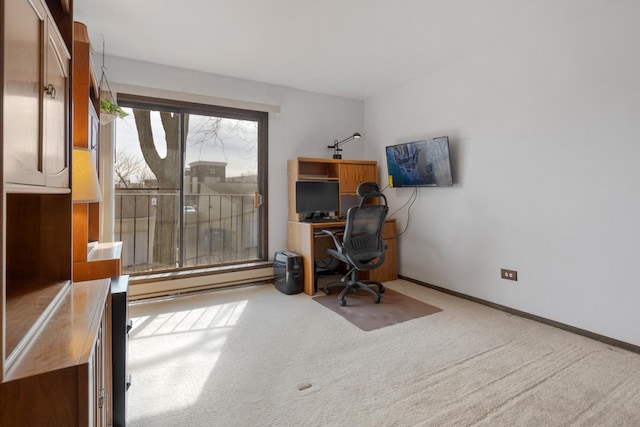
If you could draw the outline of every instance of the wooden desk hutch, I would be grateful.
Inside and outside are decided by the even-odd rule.
[[[378,182],[378,166],[376,161],[367,161],[317,158],[299,158],[288,160],[288,215],[287,244],[288,250],[300,254],[303,260],[304,270],[304,282],[303,291],[309,295],[314,295],[315,260],[329,257],[325,249],[334,247],[333,240],[328,236],[318,232],[323,229],[330,229],[337,230],[344,229],[345,222],[308,223],[299,221],[299,216],[296,212],[295,183],[299,180],[309,180],[338,181],[340,189],[340,210],[338,215],[345,215],[349,207],[359,203],[359,199],[356,193],[356,189],[361,182]],[[361,272],[361,277],[381,281],[397,280],[397,242],[396,223],[395,219],[388,219],[383,229],[383,238],[387,246],[384,264],[377,269],[368,272]]]

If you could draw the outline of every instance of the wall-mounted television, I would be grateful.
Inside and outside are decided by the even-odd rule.
[[[330,212],[334,212],[339,211],[340,207],[339,181],[296,181],[296,213],[301,214],[301,221],[309,220],[317,216],[325,215]]]
[[[448,136],[399,144],[385,147],[389,181],[389,187],[430,186],[453,186],[451,169]]]

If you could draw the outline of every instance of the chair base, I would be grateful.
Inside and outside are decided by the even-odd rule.
[[[357,276],[357,271],[354,268],[339,280],[341,281],[328,284],[322,288],[323,292],[328,296],[332,293],[331,288],[341,286],[344,288],[339,295],[338,299],[341,306],[346,306],[347,304],[345,298],[346,294],[350,291],[354,292],[358,289],[365,290],[373,295],[375,304],[381,302],[381,295],[385,290],[384,286],[380,282],[371,280],[359,280]],[[373,287],[371,286],[378,286],[378,291]]]

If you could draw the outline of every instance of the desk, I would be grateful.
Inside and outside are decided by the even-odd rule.
[[[287,238],[287,249],[302,256],[304,269],[304,282],[303,291],[309,295],[314,295],[314,261],[318,259],[331,258],[326,249],[335,247],[333,239],[329,236],[319,232],[324,229],[342,232],[347,222],[308,223],[295,221],[288,221]],[[383,282],[397,279],[397,236],[395,219],[387,219],[383,227],[383,238],[387,246],[384,264],[378,268],[368,272],[360,272],[360,277]]]

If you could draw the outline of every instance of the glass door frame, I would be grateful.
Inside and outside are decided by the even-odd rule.
[[[268,113],[266,112],[203,104],[120,93],[118,93],[118,102],[128,107],[136,107],[160,111],[168,111],[177,113],[181,115],[181,141],[180,170],[184,171],[186,150],[184,144],[188,130],[183,124],[182,114],[192,114],[212,116],[224,118],[253,121],[258,125],[257,136],[258,140],[257,159],[257,206],[259,218],[257,236],[259,242],[257,259],[245,260],[193,267],[182,267],[184,256],[184,210],[179,208],[179,219],[180,225],[178,233],[179,255],[179,267],[171,270],[193,270],[210,268],[214,266],[233,265],[241,265],[256,261],[268,261]],[[184,203],[184,173],[180,173],[179,186],[180,205]],[[156,270],[148,273],[159,273],[166,270]]]

